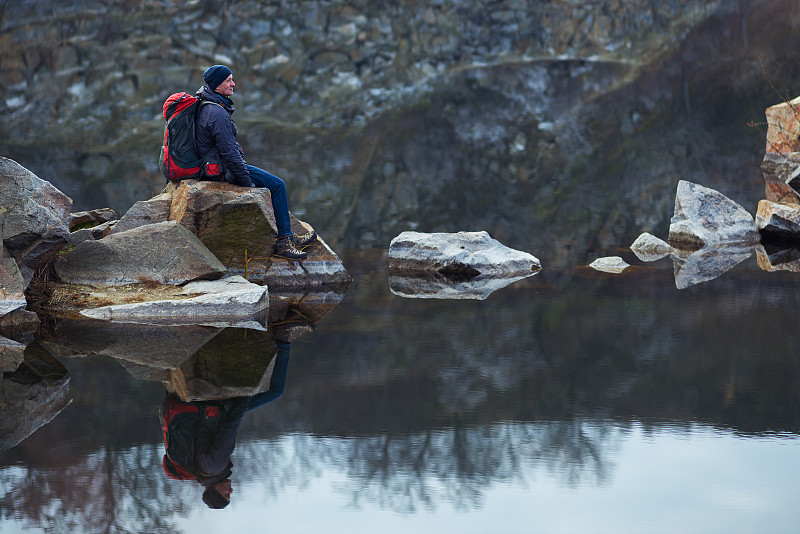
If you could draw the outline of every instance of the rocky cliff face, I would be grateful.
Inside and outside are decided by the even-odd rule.
[[[385,246],[402,230],[441,231],[486,230],[507,245],[525,250],[603,247],[668,221],[676,182],[689,171],[697,181],[737,196],[717,182],[741,161],[742,147],[753,140],[743,122],[761,118],[765,106],[753,93],[769,93],[755,58],[774,56],[778,36],[792,40],[793,11],[787,1],[764,3],[685,1],[522,2],[517,0],[416,2],[222,2],[150,2],[113,0],[106,2],[31,2],[2,8],[0,112],[5,125],[0,150],[51,181],[76,200],[76,209],[110,206],[120,212],[161,189],[155,162],[163,126],[159,108],[169,93],[199,87],[202,69],[218,61],[232,65],[237,82],[237,119],[247,159],[288,179],[292,211],[326,232],[334,246]],[[731,110],[742,119],[733,126],[720,118]]]

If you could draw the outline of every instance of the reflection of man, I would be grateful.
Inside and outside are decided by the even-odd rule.
[[[232,467],[231,457],[235,444],[236,434],[245,413],[282,397],[285,388],[289,357],[289,343],[277,342],[278,349],[269,387],[267,391],[248,397],[237,397],[223,400],[184,402],[169,394],[162,403],[161,412],[166,453],[163,460],[164,471],[170,478],[186,480],[193,479],[205,487],[202,499],[210,508],[217,509],[224,508],[229,504],[233,490],[230,478]]]

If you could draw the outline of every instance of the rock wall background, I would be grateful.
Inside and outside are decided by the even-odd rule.
[[[678,179],[689,179],[717,189],[748,207],[764,195],[757,167],[763,153],[762,135],[745,123],[763,120],[763,110],[778,99],[761,74],[760,55],[780,90],[796,78],[799,68],[786,52],[797,42],[798,16],[789,1],[604,1],[591,3],[502,1],[301,1],[150,1],[123,0],[54,2],[41,0],[16,4],[0,2],[0,118],[0,154],[14,158],[73,197],[76,210],[107,206],[123,212],[134,202],[157,193],[164,186],[155,164],[163,128],[160,107],[170,92],[197,89],[204,68],[219,61],[232,65],[237,83],[236,118],[248,162],[267,168],[288,180],[292,213],[316,226],[335,247],[385,247],[402,230],[438,231],[483,230],[510,246],[534,252],[547,264],[577,261],[609,246],[626,246],[642,230],[665,234]]]

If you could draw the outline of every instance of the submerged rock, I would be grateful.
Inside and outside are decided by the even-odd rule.
[[[16,262],[24,281],[24,287],[27,288],[36,270],[46,264],[61,248],[67,241],[69,234],[69,220],[72,200],[46,181],[39,178],[33,173],[12,160],[0,156],[0,240]]]
[[[531,254],[509,248],[489,236],[488,232],[424,233],[407,231],[400,234],[391,241],[389,251],[389,268],[392,273],[437,272],[453,278],[471,279],[479,275],[502,277],[515,277],[525,275],[541,269],[540,261]]]
[[[753,244],[759,242],[760,236],[752,216],[741,206],[715,190],[682,180],[678,184],[676,196],[674,214],[671,220],[669,235],[669,243],[676,248],[685,249],[698,249],[706,245],[730,244],[734,243]]]
[[[673,249],[667,242],[649,233],[644,232],[632,243],[630,247],[633,253],[641,260],[647,262],[655,261],[669,255]]]
[[[677,248],[672,255],[676,288],[682,289],[717,278],[752,255],[755,247],[753,244],[723,244],[707,246],[695,251],[684,251]]]
[[[800,205],[793,204],[777,203],[766,200],[760,200],[756,216],[756,226],[760,232],[785,238],[796,239],[800,236]]]
[[[237,326],[245,320],[248,327],[259,328],[260,324],[254,319],[269,307],[268,287],[247,282],[243,277],[235,276],[215,281],[204,281],[192,282],[184,286],[183,293],[187,295],[197,295],[190,298],[152,301],[137,303],[104,306],[80,312],[86,317],[123,322],[141,322],[164,321],[170,324],[212,324],[216,326]]]
[[[611,257],[603,257],[595,260],[588,266],[596,270],[609,273],[620,273],[630,266],[629,264],[624,261],[621,257],[617,256]]]
[[[179,224],[170,221],[136,228],[95,241],[89,240],[81,242],[73,249],[60,256],[54,264],[55,270],[62,282],[100,286],[109,286],[151,281],[166,284],[180,284],[192,280],[218,278],[226,272],[225,266],[190,232]]]

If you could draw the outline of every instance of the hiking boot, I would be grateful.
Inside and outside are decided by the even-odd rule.
[[[275,257],[291,260],[296,260],[298,261],[307,259],[307,254],[295,248],[290,235],[277,240],[275,253],[272,255]]]
[[[316,240],[317,236],[316,231],[312,230],[302,235],[292,234],[292,241],[294,245],[298,250],[302,251],[309,247],[315,240]]]

